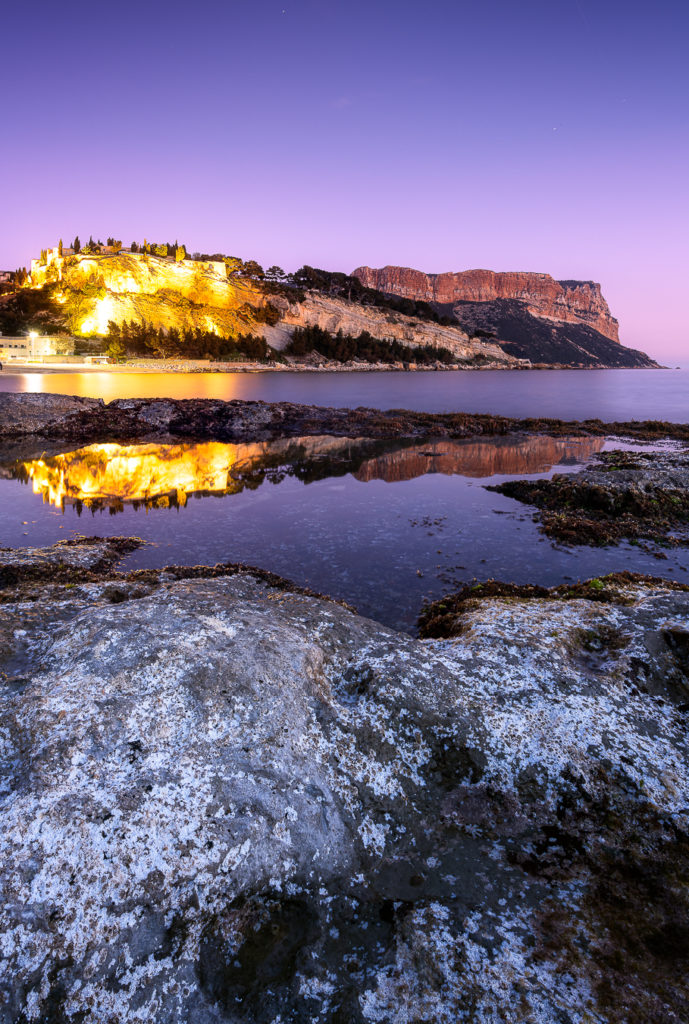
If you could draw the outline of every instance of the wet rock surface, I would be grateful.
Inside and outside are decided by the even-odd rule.
[[[110,538],[79,537],[65,540],[46,548],[26,548],[20,549],[0,548],[0,600],[3,588],[33,580],[49,582],[60,580],[99,578],[105,570],[110,569],[124,556],[139,547],[142,542],[135,537],[114,537]]]
[[[665,545],[689,544],[689,449],[669,452],[634,452],[615,450],[601,453],[590,466],[574,476],[556,475],[549,480],[511,481],[489,488],[537,507],[543,533],[565,544],[613,545],[622,539],[658,541]]]
[[[23,438],[42,438],[52,447],[57,440],[87,443],[98,441],[150,440],[175,441],[180,439],[255,442],[283,438],[325,435],[371,438],[469,437],[477,435],[503,435],[511,433],[543,433],[553,436],[624,436],[641,439],[672,438],[689,441],[689,425],[649,421],[604,423],[597,419],[578,422],[543,418],[519,419],[489,415],[461,413],[436,414],[404,410],[351,409],[253,401],[200,399],[121,399],[105,404],[100,400],[56,395],[0,393],[0,436],[4,444],[16,444]]]
[[[212,578],[176,578],[172,570],[143,573],[6,586],[0,610],[2,804],[0,1021],[107,1022],[448,1022],[544,1021],[637,1023],[683,1021],[689,1012],[688,812],[689,592],[637,576],[607,582],[607,601],[502,594],[462,605],[459,637],[417,642],[339,606],[245,571],[229,575],[218,568]]]

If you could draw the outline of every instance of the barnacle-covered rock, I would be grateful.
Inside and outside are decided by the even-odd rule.
[[[105,569],[101,581],[90,575],[45,584],[42,599],[27,601],[26,587],[6,588],[0,610],[0,669],[2,673],[0,850],[0,1021],[109,1022],[446,1022],[667,1022],[687,1019],[689,761],[687,755],[689,592],[667,584],[628,580],[610,600],[498,597],[466,604],[460,636],[421,642],[360,617],[343,607],[246,571],[177,580],[170,571],[121,575]]]

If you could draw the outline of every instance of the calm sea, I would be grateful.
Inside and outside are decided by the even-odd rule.
[[[647,419],[681,422],[689,421],[689,368],[674,370],[605,370],[382,372],[372,372],[173,374],[96,372],[16,375],[0,372],[0,391],[45,392],[100,397],[108,401],[118,398],[147,397],[245,399],[294,402],[339,407],[403,408],[432,412],[466,411],[521,417],[541,416],[568,419],[598,418],[605,421]]]
[[[0,450],[0,544],[12,546],[41,546],[76,535],[138,535],[147,543],[123,561],[123,568],[238,562],[259,566],[355,605],[362,613],[393,626],[411,631],[424,601],[444,595],[475,578],[551,584],[627,569],[683,580],[689,579],[689,547],[666,549],[656,554],[628,544],[607,548],[562,548],[540,534],[528,507],[484,487],[508,479],[574,471],[610,443],[601,438],[552,438],[542,436],[386,443],[317,436],[262,444],[94,445],[75,450],[67,447],[47,453],[38,445],[21,453]]]

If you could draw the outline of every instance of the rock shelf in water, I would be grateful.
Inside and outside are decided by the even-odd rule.
[[[519,419],[486,414],[452,413],[428,413],[399,409],[383,411],[369,408],[334,408],[294,403],[204,399],[119,399],[106,404],[102,400],[53,394],[0,393],[0,437],[4,444],[24,438],[41,438],[79,442],[181,439],[254,442],[286,437],[325,435],[372,438],[468,437],[478,435],[503,435],[511,433],[544,433],[554,436],[624,436],[640,439],[674,438],[689,441],[689,425],[654,421],[633,421],[605,423],[599,420],[571,421],[543,418]]]
[[[655,541],[667,546],[689,544],[689,448],[680,451],[646,452],[614,450],[595,455],[593,463],[574,475],[557,474],[550,479],[509,481],[488,488],[539,508],[537,516],[546,535],[565,544],[586,544],[600,546],[617,543],[622,539]]]
[[[608,581],[606,602],[579,597],[496,595],[464,603],[459,637],[418,641],[264,574],[230,568],[115,573],[118,545],[100,539],[41,551],[2,552],[2,563],[20,572],[5,578],[0,607],[0,671],[2,675],[1,932],[0,1021],[159,1022],[474,1022],[556,1020],[636,1024],[687,1019],[689,796],[686,718],[689,701],[689,589],[638,577]],[[72,576],[56,580],[49,569],[70,557]]]

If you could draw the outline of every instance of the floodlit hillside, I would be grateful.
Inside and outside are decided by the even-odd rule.
[[[71,255],[34,269],[28,287],[47,291],[56,314],[62,318],[66,329],[77,335],[106,335],[110,321],[120,325],[125,321],[146,322],[157,328],[198,329],[229,337],[247,331],[255,324],[255,310],[266,306],[266,298],[257,286],[248,279],[228,278],[224,262],[179,261],[138,253],[122,253],[115,255]]]

